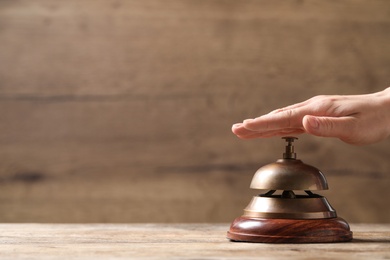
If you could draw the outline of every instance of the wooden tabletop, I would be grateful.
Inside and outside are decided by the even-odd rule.
[[[7,259],[268,259],[272,258],[285,259],[390,259],[390,224],[354,224],[350,227],[354,233],[354,241],[346,243],[322,244],[263,244],[230,242],[225,237],[230,224],[0,224],[0,259]]]

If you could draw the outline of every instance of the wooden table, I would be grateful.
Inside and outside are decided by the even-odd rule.
[[[359,224],[351,225],[354,235],[354,241],[346,243],[326,244],[263,244],[230,242],[225,237],[229,224],[0,224],[0,259],[7,259],[268,259],[272,258],[285,259],[390,259],[390,224]]]

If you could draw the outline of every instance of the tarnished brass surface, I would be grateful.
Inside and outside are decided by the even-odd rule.
[[[280,159],[275,162],[264,166],[257,170],[252,180],[250,187],[253,189],[280,190],[324,190],[328,189],[327,181],[323,173],[315,167],[305,164],[301,160],[293,159]]]
[[[276,197],[268,197],[254,196],[248,206],[244,210],[244,217],[265,218],[273,218],[306,219],[316,219],[337,217],[336,211],[331,206],[328,202],[325,197],[320,196],[316,197],[306,197],[308,196],[297,197],[293,199],[280,198]]]

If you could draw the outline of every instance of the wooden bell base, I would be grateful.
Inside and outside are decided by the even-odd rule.
[[[235,219],[231,225],[230,229],[227,233],[227,238],[233,241],[269,243],[322,243],[345,242],[352,240],[352,233],[348,224],[344,219],[338,217],[334,218],[320,219],[276,219],[250,218],[241,216]]]

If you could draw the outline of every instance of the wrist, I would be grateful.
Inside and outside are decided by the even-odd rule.
[[[381,112],[383,119],[383,120],[385,123],[385,128],[388,138],[390,135],[390,86],[382,91],[377,93],[378,95],[379,102],[379,106],[378,108]]]

